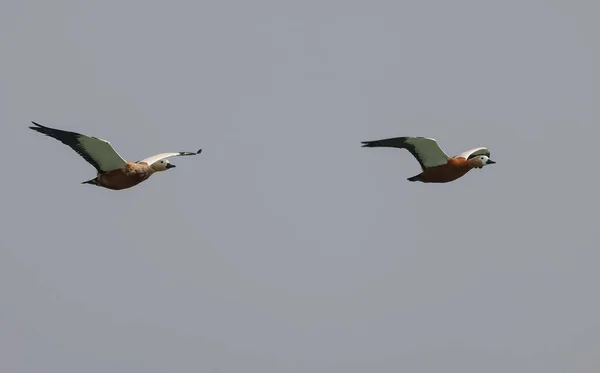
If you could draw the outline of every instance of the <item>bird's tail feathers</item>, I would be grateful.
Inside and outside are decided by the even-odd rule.
[[[87,181],[82,182],[81,184],[88,184],[95,185],[99,185],[98,177],[95,178]]]

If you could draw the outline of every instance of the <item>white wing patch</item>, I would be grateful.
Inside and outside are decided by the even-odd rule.
[[[136,162],[137,163],[141,163],[143,162],[149,165],[149,166],[158,161],[167,158],[174,156],[181,156],[196,155],[200,153],[201,149],[197,151],[199,152],[178,152],[164,153],[158,154]]]
[[[415,152],[421,164],[426,168],[438,166],[448,163],[449,157],[443,150],[442,151],[435,139],[422,137],[411,137],[406,140],[406,143],[413,146]]]
[[[83,135],[78,138],[81,147],[98,165],[101,171],[105,172],[117,169],[123,168],[126,166],[126,162],[114,149],[108,141],[93,137],[89,137]]]
[[[469,159],[469,157],[480,155],[485,155],[489,157],[490,153],[488,149],[484,147],[477,147],[479,148],[475,148],[471,149],[459,154],[459,155],[455,156],[455,158],[462,158]]]
[[[96,168],[97,172],[101,173],[122,168],[126,166],[126,162],[112,147],[108,141],[74,132],[61,130],[44,126],[36,122],[32,121],[33,126],[28,128],[55,139],[70,147],[89,163]]]

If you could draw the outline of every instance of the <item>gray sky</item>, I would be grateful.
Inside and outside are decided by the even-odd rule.
[[[600,134],[600,51],[597,1],[442,1],[242,0],[193,2],[4,0],[0,6],[0,115],[4,174],[0,193],[0,363],[3,373],[197,372],[464,372],[598,372],[600,368],[598,205],[597,138]],[[125,159],[136,160],[161,152],[205,150],[198,157],[172,159],[178,167],[122,193],[79,184],[95,176],[95,170],[68,147],[27,129],[30,120],[107,139]],[[360,141],[407,135],[435,137],[449,154],[487,145],[498,163],[446,185],[413,184],[405,179],[419,173],[418,163],[405,150],[360,148]]]

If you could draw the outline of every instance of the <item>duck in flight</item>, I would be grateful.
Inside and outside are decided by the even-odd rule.
[[[404,149],[408,150],[417,160],[422,168],[422,172],[415,176],[408,178],[409,181],[418,181],[426,183],[444,183],[453,181],[463,176],[469,171],[474,168],[482,168],[487,165],[497,163],[490,159],[490,151],[484,147],[480,147],[471,149],[453,157],[449,157],[439,146],[435,139],[422,137],[398,137],[372,141],[362,142],[363,147],[390,147]]]
[[[174,156],[187,156],[199,154],[202,149],[195,152],[178,152],[158,154],[136,162],[130,162],[125,160],[116,152],[108,141],[72,132],[51,128],[32,122],[33,126],[29,128],[48,136],[56,139],[69,146],[89,163],[96,168],[98,174],[95,178],[81,183],[94,185],[114,190],[120,190],[130,188],[148,179],[152,174],[176,167],[167,158]]]

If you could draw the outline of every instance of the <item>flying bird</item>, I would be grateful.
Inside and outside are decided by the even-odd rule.
[[[202,149],[195,152],[178,152],[158,154],[136,162],[130,162],[125,160],[116,152],[108,141],[94,137],[87,136],[82,134],[47,127],[32,121],[35,126],[30,126],[29,128],[48,136],[56,139],[69,146],[97,170],[97,176],[93,179],[81,183],[89,184],[114,190],[120,190],[130,188],[148,179],[152,174],[177,167],[166,158],[176,156],[187,156],[199,154]]]
[[[415,176],[408,178],[409,181],[418,181],[426,183],[444,183],[453,181],[463,176],[469,171],[474,168],[482,168],[487,165],[497,163],[490,159],[490,151],[484,147],[480,147],[468,150],[453,157],[449,157],[439,146],[435,139],[423,137],[397,137],[373,141],[368,141],[362,142],[363,147],[390,147],[404,149],[408,150],[417,160],[421,167],[423,172]]]

